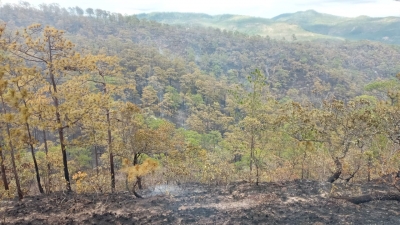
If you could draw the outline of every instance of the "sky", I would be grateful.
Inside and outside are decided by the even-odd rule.
[[[42,3],[57,3],[62,7],[71,7],[78,6],[83,9],[90,8],[98,8],[112,12],[127,14],[132,14],[156,12],[190,12],[205,13],[213,15],[222,14],[236,14],[260,17],[269,18],[285,13],[290,13],[312,9],[321,12],[340,16],[353,17],[364,15],[373,17],[400,16],[400,1],[388,0],[247,0],[243,1],[227,0],[129,0],[41,0],[25,0],[35,7]],[[20,0],[0,0],[1,4],[10,3],[18,3]]]

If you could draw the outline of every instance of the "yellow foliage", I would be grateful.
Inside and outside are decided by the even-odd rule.
[[[99,173],[97,175],[92,172],[93,173],[78,172],[74,174],[72,178],[75,182],[76,187],[76,191],[79,193],[94,193],[92,192],[100,193],[104,193],[110,191],[109,186],[110,188],[110,181],[108,175],[108,170],[105,169],[100,167],[99,169]]]
[[[4,116],[4,118],[5,122],[9,123],[13,121],[14,117],[12,114],[7,113],[7,114],[2,115]]]
[[[76,181],[79,181],[84,179],[87,175],[85,172],[78,171],[78,172],[74,174],[72,178]]]
[[[78,171],[77,173],[72,176],[72,179],[76,181],[77,191],[78,193],[82,193],[84,191],[83,188],[82,182],[87,176],[88,175],[84,172]]]
[[[159,165],[158,162],[150,158],[148,158],[141,164],[140,164],[133,166],[128,166],[129,162],[129,160],[127,159],[123,159],[123,165],[126,167],[121,170],[128,175],[128,181],[131,182],[135,180],[138,177],[144,176],[150,173],[154,173],[156,169],[157,169]]]

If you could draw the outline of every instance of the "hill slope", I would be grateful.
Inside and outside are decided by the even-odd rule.
[[[354,18],[349,18],[320,13],[312,10],[288,14],[283,14],[276,17],[272,18],[273,21],[281,23],[283,22],[297,25],[307,31],[325,35],[341,37],[351,39],[364,39],[383,42],[385,43],[400,44],[400,29],[398,29],[400,24],[400,17],[394,17],[374,18],[366,16],[361,16]]]
[[[18,5],[6,5],[0,8],[0,19],[7,23],[7,28],[26,27],[33,23],[39,23],[53,26],[66,31],[73,42],[82,47],[93,46],[93,50],[119,56],[122,60],[121,65],[126,68],[136,81],[136,88],[140,96],[133,102],[139,103],[143,90],[147,87],[156,87],[159,96],[163,96],[167,86],[173,86],[178,92],[190,90],[194,94],[201,93],[207,105],[220,101],[224,106],[225,102],[224,96],[208,90],[209,85],[224,92],[232,85],[245,82],[249,73],[256,68],[260,68],[268,77],[271,89],[280,99],[291,93],[290,97],[296,99],[314,95],[316,89],[324,96],[332,93],[341,98],[350,98],[363,93],[365,85],[377,79],[391,78],[400,71],[399,57],[400,51],[399,47],[366,41],[360,42],[345,42],[325,39],[324,41],[300,42],[273,40],[264,37],[247,35],[240,32],[228,32],[217,29],[199,27],[194,28],[169,25],[137,18],[133,16],[122,16],[117,20],[117,15],[111,14],[107,17],[101,19],[89,16],[81,16],[56,7],[52,10],[41,10]],[[238,20],[237,24],[246,24],[246,20],[274,24],[273,20],[228,15],[217,17],[204,14],[156,14],[150,14],[157,20],[165,18],[171,21],[185,21],[190,22],[193,15],[193,21],[201,20],[210,22],[220,20],[219,25]],[[160,68],[162,74],[173,74],[170,78],[155,82]],[[183,76],[191,74],[203,82],[191,83],[192,78]],[[204,76],[200,77],[196,70],[200,70]],[[167,70],[174,67],[176,74]],[[129,49],[135,49],[134,57]],[[59,16],[63,11],[65,15]],[[148,72],[143,75],[143,70]]]
[[[292,24],[284,22],[275,21],[270,19],[246,16],[238,15],[227,15],[229,14],[212,16],[206,14],[186,13],[174,13],[160,13],[140,14],[136,16],[140,19],[145,19],[167,24],[190,26],[198,26],[218,28],[223,30],[236,31],[252,35],[270,36],[271,38],[292,40],[293,35],[294,33],[298,40],[332,39],[341,39],[339,38],[313,33],[305,30],[297,24]]]
[[[141,14],[137,15],[138,18],[160,22],[160,23],[189,26],[197,26],[212,27],[230,31],[237,31],[252,35],[270,36],[271,38],[292,40],[293,34],[295,35],[297,40],[334,39],[341,40],[346,39],[379,41],[384,43],[395,44],[400,44],[400,29],[398,29],[400,22],[400,17],[373,18],[365,16],[354,18],[341,17],[317,12],[312,10],[293,13],[283,14],[271,19],[253,17],[236,15],[221,15],[213,16],[205,14],[187,13],[157,13]]]
[[[0,8],[0,19],[7,24],[3,43],[10,60],[3,60],[0,69],[12,86],[7,91],[7,107],[13,110],[12,118],[3,112],[4,121],[22,132],[24,124],[20,118],[31,112],[21,113],[19,96],[27,96],[19,89],[20,81],[30,80],[34,74],[39,84],[31,87],[32,95],[40,104],[53,101],[64,92],[62,117],[54,107],[31,107],[38,131],[46,128],[55,147],[59,142],[54,137],[60,137],[58,118],[63,118],[68,127],[68,157],[80,164],[81,156],[86,161],[72,169],[70,175],[86,170],[89,175],[82,190],[111,192],[111,179],[96,178],[89,161],[91,154],[98,167],[97,145],[103,153],[115,146],[118,169],[117,191],[124,191],[139,187],[139,180],[127,183],[124,157],[131,159],[133,166],[138,158],[137,154],[149,155],[162,163],[154,179],[147,179],[147,185],[198,182],[222,185],[231,181],[258,178],[261,173],[261,181],[281,181],[285,179],[306,179],[325,180],[328,176],[333,178],[367,180],[381,175],[379,168],[386,167],[385,171],[398,171],[396,140],[399,108],[394,104],[376,104],[373,96],[359,96],[369,94],[364,88],[367,83],[393,78],[400,70],[400,47],[369,41],[284,41],[212,28],[175,26],[101,11],[101,16],[86,15],[53,5],[39,9],[21,5],[6,5]],[[52,49],[59,51],[57,45],[46,52],[49,39],[36,31],[39,25],[30,26],[33,36],[15,31],[34,23],[40,23],[62,29],[75,45],[74,50],[68,41],[58,41],[67,44],[69,57],[54,60],[63,92],[54,94],[48,90],[47,76],[52,70],[53,59],[37,61],[31,51],[40,51],[36,54],[50,56]],[[118,80],[115,75],[120,69],[99,70],[107,56],[119,56],[111,65],[121,67]],[[31,166],[23,170],[23,188],[32,186],[31,173]],[[54,178],[62,178],[61,160],[54,161]],[[24,152],[25,135],[15,135],[18,146]],[[115,98],[122,97],[117,103],[106,91],[117,85]],[[25,60],[13,57],[20,53],[34,58]],[[101,156],[102,174],[110,176]],[[56,114],[42,123],[41,114]],[[74,70],[81,66],[88,67],[82,75]],[[31,141],[27,143],[46,143],[48,139],[43,135],[38,142]],[[102,76],[100,83],[85,76]],[[254,171],[262,171],[254,176],[250,173],[253,168],[251,162],[256,162]],[[72,183],[73,189],[80,190],[78,179]],[[136,115],[137,109],[132,103],[143,109],[143,115]],[[45,27],[50,34],[64,33]],[[308,148],[308,137],[317,143]],[[13,216],[23,217],[19,207]],[[48,171],[45,163],[41,163],[41,171]],[[42,152],[42,162],[46,162],[44,148]],[[377,221],[361,221],[355,223],[377,223]],[[3,191],[0,195],[5,196],[13,191]],[[22,70],[25,76],[15,78]],[[383,93],[376,93],[380,99],[384,99]],[[360,140],[371,140],[360,146]],[[143,223],[154,223],[153,217]],[[2,125],[2,134],[9,134]],[[59,180],[51,184],[66,184]],[[373,84],[378,88],[382,86],[380,82]],[[336,167],[333,177],[329,171]],[[72,111],[76,116],[70,121]],[[333,220],[323,215],[327,222]],[[65,202],[63,197],[55,200]],[[197,15],[210,20],[206,15]],[[71,211],[78,209],[71,205]],[[9,160],[6,167],[11,168]],[[122,92],[126,86],[130,89]],[[108,115],[112,115],[112,124]]]

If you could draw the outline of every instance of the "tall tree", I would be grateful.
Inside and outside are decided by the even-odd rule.
[[[88,8],[85,10],[86,12],[89,16],[90,17],[92,17],[94,14],[94,10],[92,8]]]
[[[38,88],[39,83],[37,80],[37,70],[34,68],[29,68],[25,67],[21,59],[17,59],[9,58],[6,63],[7,65],[5,69],[8,79],[13,87],[17,93],[12,96],[8,100],[12,102],[14,110],[17,112],[16,116],[19,117],[18,121],[19,121],[21,128],[25,130],[26,134],[25,142],[28,146],[31,153],[32,158],[34,165],[36,176],[37,183],[40,193],[44,193],[43,186],[42,188],[38,165],[35,154],[34,149],[34,145],[36,141],[33,136],[32,132],[31,115],[32,111],[28,102],[34,97],[33,91]]]
[[[4,149],[4,147],[2,143],[0,146],[0,157],[1,163],[0,161],[0,166],[2,177],[3,184],[6,191],[9,190],[8,182],[7,179],[6,168],[4,164],[5,159],[3,151]],[[4,48],[4,41],[6,40],[1,39],[3,33],[5,29],[5,25],[0,25],[0,47],[3,48]],[[4,75],[4,67],[2,66],[0,66],[0,77],[3,77]],[[3,57],[2,59],[1,57],[1,61],[4,61]]]
[[[15,150],[16,152],[15,145],[14,147],[16,137],[14,135],[18,136],[17,135],[16,133],[12,134],[12,130],[11,123],[13,122],[14,118],[13,114],[9,113],[7,113],[7,106],[5,103],[4,98],[4,94],[11,95],[11,96],[15,94],[15,90],[11,89],[8,88],[8,82],[3,79],[4,72],[3,74],[2,72],[0,79],[0,98],[2,110],[1,115],[3,124],[5,124],[7,138],[6,138],[8,146],[7,146],[10,151],[12,167],[12,171],[14,176],[15,181],[19,200],[23,200],[23,193],[21,188],[20,181],[17,169],[15,155]]]
[[[77,6],[75,8],[76,13],[80,16],[83,16],[84,12],[85,11],[81,8]]]
[[[233,92],[238,102],[243,109],[244,113],[242,121],[239,122],[239,126],[241,126],[247,137],[248,148],[250,152],[249,162],[250,174],[250,180],[252,179],[253,166],[257,161],[256,170],[256,182],[258,185],[259,179],[259,160],[257,160],[255,153],[257,145],[257,142],[261,134],[261,132],[267,128],[266,122],[262,117],[264,109],[264,104],[267,104],[268,94],[266,87],[266,78],[258,68],[247,77],[248,85],[249,85],[247,93],[242,95],[238,92]]]
[[[70,125],[75,123],[78,121],[69,121],[68,117],[62,115],[60,111],[60,106],[63,102],[60,101],[59,88],[63,81],[69,76],[71,76],[70,72],[74,73],[84,67],[84,63],[81,59],[80,54],[76,53],[74,49],[74,45],[64,37],[64,32],[48,26],[42,28],[42,26],[38,24],[34,24],[23,30],[23,32],[16,32],[15,37],[10,44],[8,50],[18,57],[19,57],[31,63],[35,63],[39,66],[43,68],[42,72],[43,80],[51,87],[48,91],[52,99],[54,108],[54,119],[56,123],[63,161],[64,175],[66,182],[66,189],[71,192],[71,188],[67,157],[65,131]]]
[[[145,154],[151,157],[156,154],[165,153],[172,149],[174,145],[176,145],[174,136],[175,132],[175,128],[174,125],[166,121],[160,119],[150,118],[145,122],[145,118],[138,107],[131,103],[126,103],[119,112],[118,135],[120,139],[119,145],[122,150],[123,157],[131,161],[133,166],[138,166],[140,163],[140,157]],[[134,187],[138,186],[140,190],[142,188],[141,177],[137,175]]]
[[[101,55],[94,57],[93,55],[92,59],[95,63],[93,70],[95,71],[90,81],[94,82],[99,88],[102,93],[101,99],[102,105],[99,107],[104,111],[105,119],[105,125],[98,128],[106,127],[106,132],[107,146],[109,154],[109,158],[111,181],[111,189],[113,193],[115,190],[115,179],[114,156],[113,148],[112,125],[112,114],[112,103],[115,97],[123,95],[123,91],[124,87],[122,80],[121,68],[119,66],[119,61],[117,57],[111,57],[103,55]]]

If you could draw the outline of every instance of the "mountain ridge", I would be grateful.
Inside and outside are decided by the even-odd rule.
[[[331,37],[307,31],[295,24],[284,23],[260,17],[254,17],[242,15],[226,14],[216,15],[212,16],[207,14],[189,13],[161,12],[153,12],[155,13],[143,14],[136,14],[137,18],[150,20],[166,24],[174,25],[195,26],[210,27],[230,31],[236,31],[252,35],[268,36],[277,39],[285,39],[290,40],[295,33],[296,39],[301,40],[330,39],[341,39],[336,37]]]
[[[168,24],[175,25],[211,27],[229,31],[237,31],[252,35],[268,36],[277,39],[295,40],[304,41],[319,39],[330,39],[343,40],[347,39],[354,40],[368,40],[377,41],[388,44],[400,44],[400,29],[396,29],[400,26],[400,17],[391,16],[389,17],[371,17],[367,16],[349,17],[344,17],[318,12],[314,10],[308,10],[292,13],[287,13],[279,15],[269,19],[267,18],[230,14],[212,15],[201,13],[154,12],[147,14],[137,14],[138,19],[146,19]]]

